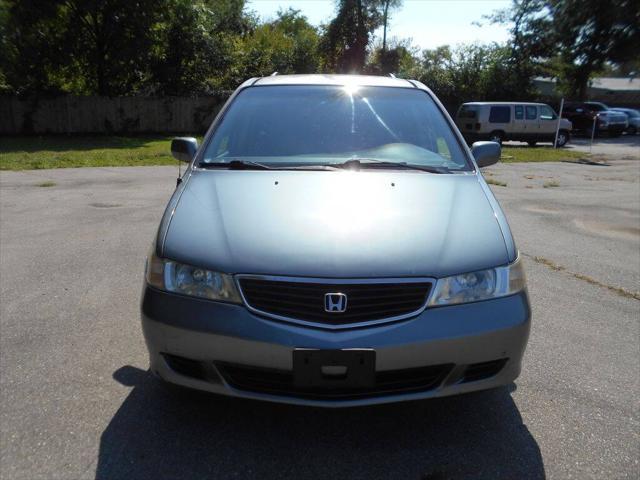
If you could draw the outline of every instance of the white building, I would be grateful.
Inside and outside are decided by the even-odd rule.
[[[597,77],[590,80],[587,95],[589,100],[600,101],[613,106],[640,107],[640,78],[628,77]],[[543,96],[560,96],[556,89],[556,79],[551,77],[537,77],[533,79],[534,85]]]

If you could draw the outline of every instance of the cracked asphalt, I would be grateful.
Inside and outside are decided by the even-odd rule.
[[[450,398],[338,411],[277,405],[165,390],[147,372],[147,357],[137,314],[144,258],[166,202],[175,184],[176,167],[74,169],[0,173],[0,477],[6,479],[302,478],[513,479],[636,479],[640,470],[640,301],[634,297],[640,287],[640,138],[625,139],[605,166],[564,163],[508,164],[487,168],[486,176],[507,183],[506,187],[492,186],[504,208],[525,261],[533,311],[532,332],[521,378],[503,389]]]

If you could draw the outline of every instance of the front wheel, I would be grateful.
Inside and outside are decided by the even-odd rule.
[[[499,131],[495,131],[490,133],[489,140],[495,142],[499,144],[503,144],[502,143],[504,136],[503,132]]]
[[[535,147],[537,143],[536,141],[529,141],[527,142],[530,147]]]
[[[569,133],[565,130],[561,130],[558,132],[558,136],[556,146],[558,147],[562,147],[566,145],[568,143],[569,139]]]

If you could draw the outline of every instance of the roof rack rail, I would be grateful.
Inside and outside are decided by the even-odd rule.
[[[275,71],[269,76],[276,76],[279,74],[277,73],[279,72]]]
[[[393,73],[389,73],[388,75],[392,78],[396,78],[396,75]]]

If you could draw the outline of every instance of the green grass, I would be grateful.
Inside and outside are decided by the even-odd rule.
[[[585,158],[587,155],[584,153],[561,148],[555,150],[550,146],[529,147],[511,146],[504,146],[502,150],[502,156],[501,161],[505,163],[534,162],[573,161]]]
[[[42,136],[40,137],[7,137],[0,139],[0,170],[21,170],[82,167],[129,166],[156,165],[175,165],[176,161],[170,155],[170,136],[148,136],[130,137],[108,136]]]
[[[170,143],[172,136],[155,135],[126,137],[122,136],[58,136],[8,137],[0,138],[0,170],[23,170],[80,167],[134,166],[153,165],[175,165],[177,161],[170,156]],[[506,163],[519,162],[536,162],[569,160],[574,161],[586,156],[582,153],[548,147],[503,147],[502,161]]]
[[[485,180],[488,184],[493,185],[505,187],[507,187],[507,183],[491,178],[486,178]]]
[[[41,187],[52,187],[57,185],[56,182],[50,181],[44,181],[37,184],[36,185],[36,186]]]

